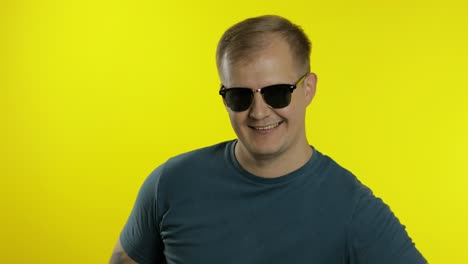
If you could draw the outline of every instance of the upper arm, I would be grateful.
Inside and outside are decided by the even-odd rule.
[[[359,263],[403,263],[401,264],[428,263],[418,250],[406,231],[404,226],[385,203],[380,199],[375,197],[370,190],[366,188],[364,193],[359,200],[351,224],[350,238],[351,244],[351,258],[353,258]]]
[[[157,193],[162,167],[160,167],[149,175],[140,189],[136,201],[128,219],[120,235],[118,246],[123,249],[126,255],[130,256],[135,261],[141,263],[163,263],[163,245],[159,229],[158,202]]]
[[[122,246],[119,239],[116,244],[112,255],[109,263],[112,264],[137,264],[137,262],[133,261],[127,254],[122,247]]]

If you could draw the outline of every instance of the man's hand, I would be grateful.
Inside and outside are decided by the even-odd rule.
[[[115,246],[112,256],[109,263],[112,264],[138,264],[132,260],[127,254],[121,246],[120,239]]]

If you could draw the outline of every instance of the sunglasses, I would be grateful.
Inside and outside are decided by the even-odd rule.
[[[254,89],[242,87],[237,87],[227,88],[222,84],[219,93],[225,101],[227,106],[233,111],[237,112],[241,112],[249,109],[252,103],[255,91],[261,94],[264,101],[269,107],[277,109],[286,107],[290,104],[292,92],[296,89],[309,73],[305,73],[295,84],[277,84],[268,86],[258,89]]]

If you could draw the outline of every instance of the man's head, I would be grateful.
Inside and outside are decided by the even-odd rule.
[[[305,134],[305,112],[315,93],[316,76],[309,71],[310,42],[302,30],[284,18],[276,16],[263,16],[245,20],[228,29],[220,40],[217,51],[217,64],[220,77],[222,81],[222,92],[233,128],[239,139],[236,149],[236,154],[239,158],[248,157],[256,159],[276,158],[287,154],[298,155],[310,149]],[[286,87],[291,87],[285,92],[277,92]],[[236,87],[249,89],[236,89],[244,94],[234,92]],[[239,106],[244,102],[244,107],[235,107],[233,103]],[[257,90],[268,86],[272,87],[265,89]]]

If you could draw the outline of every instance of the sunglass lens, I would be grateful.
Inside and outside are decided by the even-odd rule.
[[[233,111],[234,111],[238,112],[247,110],[250,106],[252,98],[252,91],[248,89],[242,88],[232,88],[226,90],[225,99],[227,106]]]
[[[289,105],[289,104],[291,100],[291,95],[290,86],[284,85],[277,85],[275,86],[267,87],[262,90],[264,99],[267,104],[274,108],[283,108]]]

